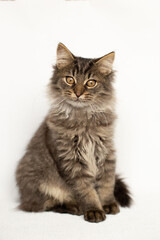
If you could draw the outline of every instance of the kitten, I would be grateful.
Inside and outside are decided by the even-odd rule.
[[[49,85],[49,94],[52,102],[50,110],[44,121],[39,128],[31,140],[24,156],[20,161],[17,168],[16,175],[17,184],[19,188],[21,203],[19,207],[25,211],[52,211],[80,215],[84,214],[84,219],[91,222],[99,222],[105,220],[107,214],[115,214],[119,212],[119,204],[125,207],[129,207],[131,203],[131,199],[129,191],[127,187],[123,181],[115,175],[116,158],[113,140],[114,125],[116,117],[114,107],[115,101],[114,90],[112,84],[114,77],[114,72],[112,66],[114,59],[114,51],[100,58],[96,59],[88,59],[74,56],[61,42],[57,49],[57,62],[54,68],[54,73]]]

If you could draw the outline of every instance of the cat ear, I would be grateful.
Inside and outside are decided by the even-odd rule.
[[[98,66],[100,72],[104,74],[108,74],[112,71],[112,67],[115,56],[115,52],[112,52],[102,57],[96,61],[96,65]]]
[[[67,47],[61,43],[59,43],[57,49],[57,66],[59,69],[64,67],[71,63],[74,59],[74,58],[73,54],[69,51]]]

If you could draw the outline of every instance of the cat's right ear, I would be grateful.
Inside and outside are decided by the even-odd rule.
[[[73,62],[74,58],[73,54],[69,51],[67,47],[61,43],[59,43],[57,49],[57,62],[56,64],[59,69],[60,69],[68,65],[72,62]]]

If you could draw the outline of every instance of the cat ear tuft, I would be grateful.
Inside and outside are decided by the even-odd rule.
[[[102,57],[96,61],[96,65],[98,66],[100,72],[104,74],[108,74],[111,73],[112,69],[112,67],[114,60],[115,56],[115,52],[112,52]]]
[[[57,66],[59,69],[64,67],[71,63],[74,59],[74,58],[73,54],[69,51],[67,47],[61,43],[59,43],[57,49]]]

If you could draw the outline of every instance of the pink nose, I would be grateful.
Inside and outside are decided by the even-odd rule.
[[[76,92],[76,96],[78,96],[78,98],[81,94],[82,93]]]

